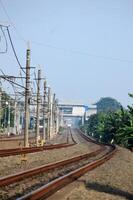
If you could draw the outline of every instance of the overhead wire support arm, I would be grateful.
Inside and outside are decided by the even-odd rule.
[[[0,24],[1,27],[7,28],[11,25],[8,25]]]
[[[25,87],[15,82],[8,78],[4,76],[0,76],[0,78],[2,78],[7,81],[11,83],[24,89],[25,89]]]
[[[32,69],[33,68],[34,69],[36,67],[29,67],[25,68],[27,67],[22,67],[22,69],[27,69],[28,68]]]
[[[21,78],[25,79],[25,77],[19,77],[7,75],[2,75],[4,76],[0,76],[1,78],[5,77],[9,79],[21,79]]]

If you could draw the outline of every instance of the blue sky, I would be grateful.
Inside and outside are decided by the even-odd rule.
[[[58,98],[62,100],[73,100],[89,104],[96,102],[99,98],[108,96],[116,98],[125,106],[132,103],[132,101],[128,96],[128,92],[133,93],[133,28],[132,24],[133,20],[133,0],[66,0],[25,0],[21,1],[15,0],[2,0],[3,4],[7,12],[6,14],[1,4],[0,5],[0,23],[10,23],[10,30],[18,56],[23,66],[25,66],[25,58],[26,42],[30,40],[31,52],[31,65],[38,67],[40,65],[43,71],[43,75],[47,78],[49,84],[57,95]],[[8,74],[14,74],[18,73],[18,67],[9,45],[8,54],[0,54],[0,60],[1,68]]]

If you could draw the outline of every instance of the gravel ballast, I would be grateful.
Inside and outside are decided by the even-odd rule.
[[[85,199],[92,200],[116,200],[133,199],[133,153],[126,149],[118,147],[118,150],[112,159],[103,164],[99,167],[87,173],[76,181],[70,184],[57,192],[52,196],[47,199],[50,200],[87,200]],[[0,158],[0,177],[7,175],[16,173],[24,170],[33,168],[42,165],[54,162],[65,159],[82,154],[91,152],[99,148],[99,146],[89,142],[85,142],[79,135],[75,134],[73,130],[73,135],[78,144],[74,146],[66,148],[58,149],[47,151],[39,152],[31,154],[26,154],[27,161],[21,161],[21,156],[12,156],[8,157]],[[66,139],[66,134],[64,134],[64,135]]]
[[[70,157],[77,156],[81,154],[88,153],[95,150],[99,148],[99,146],[91,143],[86,142],[88,143],[80,143],[76,145],[70,147],[58,149],[51,150],[47,150],[39,152],[28,154],[26,154],[26,157],[27,161],[22,161],[22,156],[20,155],[5,157],[0,157],[0,177],[1,177],[19,172],[36,167],[42,165],[70,158]],[[75,136],[75,140],[77,137],[78,136]]]
[[[133,155],[129,150],[122,148],[118,147],[118,151],[117,152],[112,159],[108,161],[99,167],[87,173],[76,181],[59,191],[51,197],[50,196],[49,200],[55,200],[59,199],[66,200],[123,200],[127,199],[129,200],[133,199]]]

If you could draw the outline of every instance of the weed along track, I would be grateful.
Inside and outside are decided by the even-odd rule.
[[[105,162],[112,157],[116,150],[114,146],[110,146],[98,144],[99,148],[96,150],[89,153],[84,154],[80,155],[64,160],[42,166],[19,173],[5,177],[0,178],[0,187],[1,187],[3,191],[2,198],[5,199],[11,199],[9,200],[18,199],[43,199],[49,196],[67,184],[73,181],[88,171],[91,170]],[[86,137],[82,136],[86,141],[87,139],[90,143],[90,139]],[[73,135],[70,129],[69,131],[69,135]],[[72,140],[76,142],[74,138],[74,136]],[[5,193],[7,196],[7,198],[5,197],[4,196]],[[7,195],[6,191],[8,191],[8,195]],[[82,134],[81,132],[80,135]]]

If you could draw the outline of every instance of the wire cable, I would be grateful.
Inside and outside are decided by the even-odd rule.
[[[10,33],[9,28],[7,26],[7,31],[11,45],[13,52],[18,64],[19,64],[20,69],[26,74],[26,73],[21,65],[16,52],[14,47],[12,39]]]
[[[5,50],[0,52],[2,54],[7,53],[8,47],[7,39],[4,31],[2,27],[4,26],[0,25],[0,28],[4,37],[5,43]]]
[[[72,55],[76,54],[75,55],[87,56],[101,59],[115,61],[130,63],[133,63],[133,60],[123,59],[115,57],[109,56],[107,56],[99,55],[87,52],[79,51],[81,50],[67,49],[62,47],[58,47],[50,44],[40,43],[42,42],[31,41],[32,44],[39,46],[44,46],[44,47],[53,49],[67,53],[71,54]]]
[[[0,0],[0,3],[3,10],[8,20],[13,27],[17,34],[19,38],[23,41],[24,41],[25,44],[27,44],[26,40],[25,40],[21,34],[19,32],[12,21],[11,17],[10,17],[4,4],[2,0]]]
[[[2,69],[0,69],[0,70],[3,75],[3,77],[2,78],[7,81],[16,85],[24,89],[25,89],[25,87],[15,82],[14,82],[8,78],[7,78]]]

